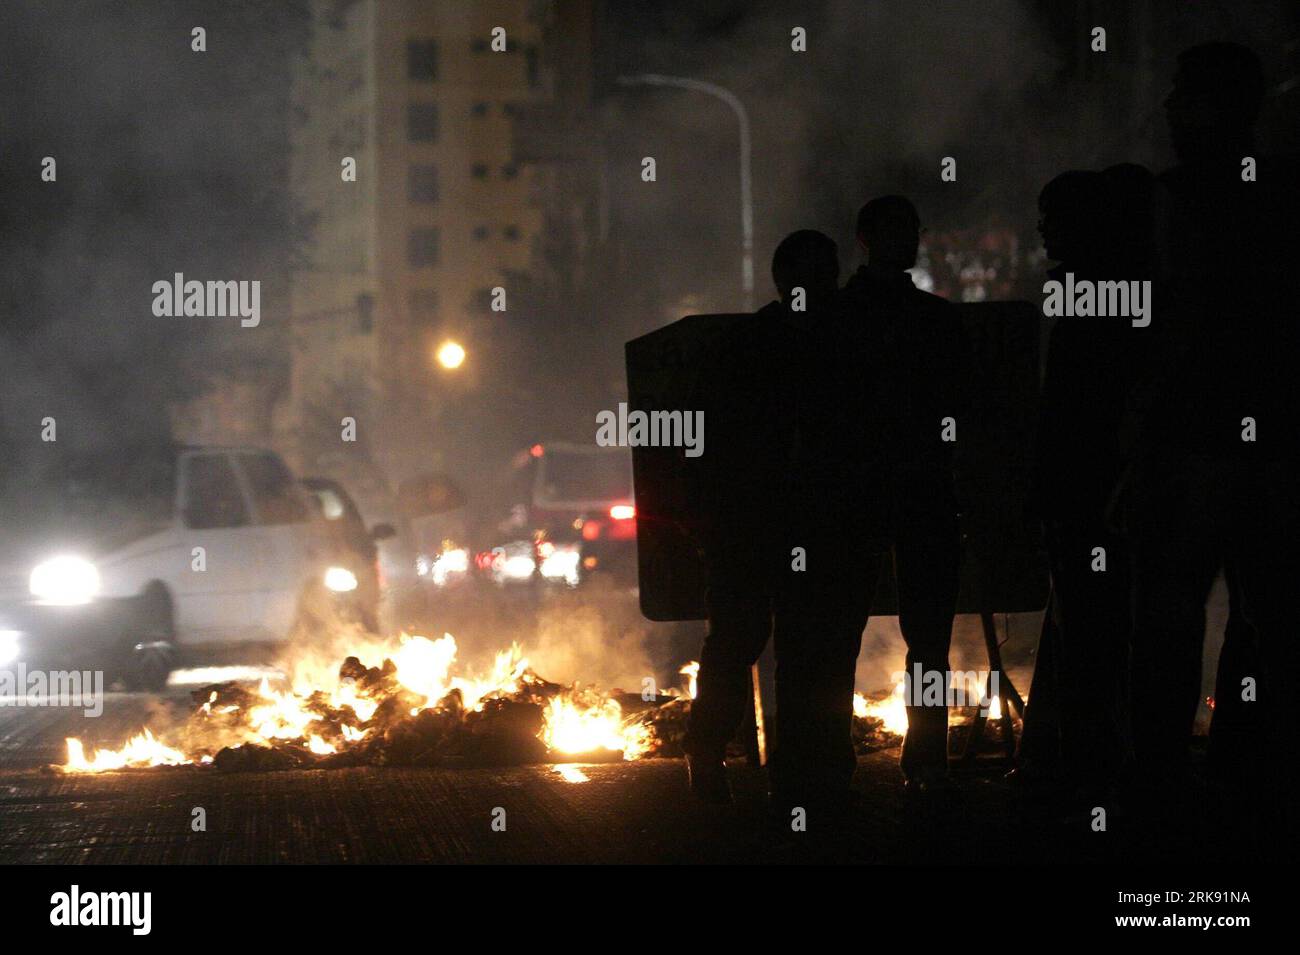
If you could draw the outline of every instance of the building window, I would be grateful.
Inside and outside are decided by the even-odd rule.
[[[503,228],[503,237],[509,241],[517,241],[519,238],[519,230],[517,226],[513,225],[510,225]]]
[[[438,133],[438,109],[435,103],[421,103],[408,103],[408,141],[413,142],[436,142]]]
[[[472,105],[471,112],[472,116],[476,118],[483,118],[487,116],[489,111],[489,104],[485,102],[477,102]]]
[[[409,311],[412,317],[429,317],[437,314],[439,301],[437,290],[425,288],[410,289],[408,296],[408,303]]]
[[[408,246],[407,251],[408,265],[414,269],[433,266],[437,264],[439,250],[438,229],[430,227],[411,229],[408,235]]]
[[[489,227],[482,225],[474,227],[472,234],[474,239],[482,241],[487,239],[489,235]]]
[[[519,170],[515,164],[511,163],[501,167],[501,174],[502,178],[509,180],[517,178]]]
[[[434,82],[437,78],[437,42],[432,39],[410,39],[407,43],[407,53],[408,75],[409,80],[417,82]]]
[[[486,179],[488,176],[488,166],[484,163],[476,163],[471,166],[471,174],[474,179]]]
[[[438,185],[437,166],[429,164],[414,164],[408,168],[408,200],[413,202],[432,203],[438,201]]]

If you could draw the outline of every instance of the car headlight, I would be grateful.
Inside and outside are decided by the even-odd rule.
[[[101,585],[99,573],[90,561],[74,556],[58,556],[40,563],[32,570],[29,581],[29,589],[32,595],[42,602],[61,605],[86,604],[98,593]]]
[[[329,590],[339,593],[350,592],[356,590],[358,586],[358,582],[354,573],[344,567],[332,566],[326,570],[324,577],[324,584]]]
[[[542,558],[539,568],[541,575],[545,578],[552,580],[562,579],[571,586],[576,586],[579,581],[580,552],[577,547],[551,547]]]
[[[526,579],[532,576],[536,568],[536,561],[530,556],[520,555],[506,557],[502,565],[502,573],[505,577],[515,579]]]
[[[458,576],[462,576],[468,572],[469,566],[469,554],[467,550],[462,548],[452,548],[443,551],[432,563],[429,573],[436,586],[444,586]]]

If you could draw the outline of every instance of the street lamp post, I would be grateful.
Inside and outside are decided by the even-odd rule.
[[[729,90],[713,83],[688,78],[646,73],[617,77],[617,83],[626,86],[641,85],[680,88],[708,94],[726,103],[736,115],[739,127],[742,252],[741,267],[742,289],[745,311],[753,311],[754,274],[753,261],[753,219],[751,173],[751,138],[749,118],[743,103]]]

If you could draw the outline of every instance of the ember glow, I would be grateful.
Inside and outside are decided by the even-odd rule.
[[[532,672],[518,644],[497,654],[489,672],[476,677],[456,673],[457,641],[449,633],[438,639],[403,635],[395,647],[365,654],[383,659],[382,667],[365,667],[357,653],[328,671],[314,660],[297,667],[291,689],[278,689],[264,676],[254,691],[229,682],[194,694],[201,700],[185,724],[169,734],[146,729],[117,750],[98,750],[89,758],[80,739],[67,739],[66,773],[90,773],[133,768],[220,763],[219,755],[250,747],[268,747],[293,757],[327,757],[355,752],[377,753],[383,742],[398,737],[429,710],[430,720],[422,725],[445,737],[488,707],[510,705],[541,714],[536,735],[550,761],[560,762],[570,755],[638,759],[649,754],[653,734],[645,722],[627,718],[618,700],[594,688],[551,685]]]
[[[880,720],[884,731],[888,733],[901,736],[907,732],[908,722],[905,703],[905,685],[901,680],[890,695],[882,700],[871,701],[861,693],[854,693],[854,715],[859,718]]]
[[[906,733],[908,726],[906,699],[906,683],[900,679],[889,696],[873,700],[860,693],[854,694],[854,716],[860,719],[872,719],[881,721],[881,728],[888,733],[901,736]],[[990,698],[986,696],[984,684],[982,680],[968,680],[964,688],[964,699],[985,710],[986,719],[997,720],[1002,718],[1002,702],[999,695],[995,694]]]

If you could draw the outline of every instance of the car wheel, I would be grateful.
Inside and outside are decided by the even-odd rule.
[[[140,597],[134,625],[128,637],[123,668],[124,678],[128,689],[155,693],[165,688],[170,673],[175,665],[174,621],[171,600],[166,590],[160,587],[151,587]]]

